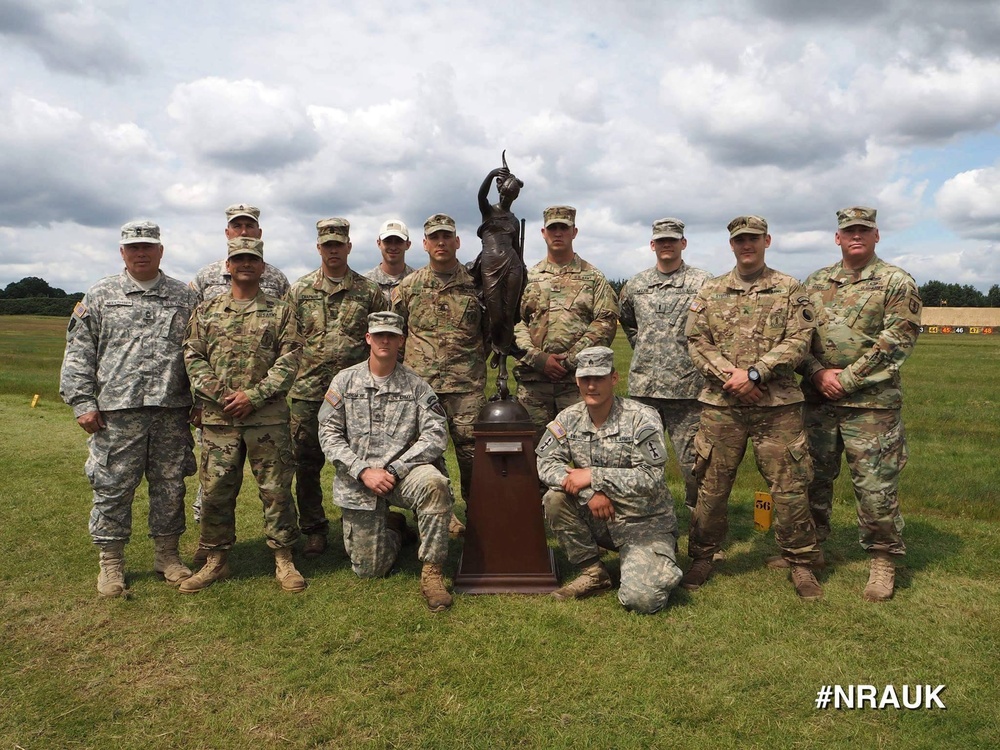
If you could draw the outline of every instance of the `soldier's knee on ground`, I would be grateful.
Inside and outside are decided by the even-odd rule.
[[[638,614],[654,614],[662,610],[668,602],[670,592],[645,586],[640,587],[623,585],[619,590],[618,599],[625,609]]]
[[[574,510],[571,504],[569,495],[563,491],[551,490],[546,491],[542,499],[545,518],[551,522],[551,520],[557,518],[563,514]]]

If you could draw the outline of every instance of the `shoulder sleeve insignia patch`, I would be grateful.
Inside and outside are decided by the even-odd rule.
[[[567,433],[564,427],[557,421],[553,421],[548,424],[547,429],[557,440],[561,440],[566,437]]]
[[[88,309],[82,300],[76,303],[73,310],[73,314],[77,317],[82,319],[88,315]]]
[[[341,394],[336,392],[331,388],[325,393],[325,401],[333,408],[337,408],[342,402],[342,398]]]
[[[646,425],[639,428],[635,437],[635,442],[639,449],[641,454],[645,461],[654,466],[663,465],[666,461],[667,456],[662,433],[659,429],[651,425]]]

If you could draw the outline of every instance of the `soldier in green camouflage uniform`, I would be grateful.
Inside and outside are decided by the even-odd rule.
[[[571,563],[583,569],[579,577],[551,594],[558,599],[582,598],[610,588],[611,580],[601,560],[601,547],[618,550],[621,557],[620,603],[630,610],[649,615],[662,609],[682,576],[676,564],[677,524],[670,495],[663,480],[663,468],[667,458],[661,421],[653,410],[632,400],[613,396],[619,375],[613,369],[614,351],[607,347],[591,347],[579,352],[575,378],[583,401],[564,409],[548,426],[536,451],[539,477],[549,489],[542,498],[547,521]]]
[[[228,574],[227,556],[236,539],[235,506],[242,483],[244,462],[249,459],[263,507],[265,537],[275,555],[277,579],[285,591],[303,591],[306,582],[293,565],[291,547],[300,534],[290,488],[294,469],[288,425],[289,413],[286,397],[297,371],[302,345],[294,308],[290,303],[262,293],[259,282],[263,269],[263,244],[259,239],[239,238],[228,240],[228,269],[232,277],[232,291],[201,304],[191,319],[185,344],[185,363],[198,404],[202,407],[203,444],[199,477],[204,491],[199,546],[208,552],[204,567],[179,587],[183,593],[195,593]]]
[[[403,515],[389,511],[389,503],[414,510],[420,532],[421,590],[432,612],[449,608],[453,601],[444,584],[441,570],[448,554],[448,524],[453,504],[442,457],[448,442],[446,419],[436,394],[412,369],[396,361],[403,342],[403,320],[396,312],[378,312],[370,314],[366,340],[372,349],[368,361],[341,370],[332,381],[319,415],[319,438],[325,454],[337,469],[333,488],[334,502],[342,508],[344,543],[356,575],[363,578],[386,576],[394,565],[408,530]]]
[[[133,495],[145,474],[149,487],[149,532],[155,547],[154,569],[174,586],[192,574],[181,562],[177,552],[178,538],[184,531],[185,477],[195,473],[189,417],[192,403],[183,361],[183,334],[196,303],[195,294],[182,283],[159,271],[163,252],[158,225],[143,220],[122,226],[120,252],[126,267],[121,274],[99,280],[76,306],[67,329],[65,353],[60,378],[60,393],[88,436],[89,455],[85,469],[94,493],[89,529],[93,542],[101,549],[98,591],[102,596],[120,596],[128,592],[124,576],[124,546],[131,536]]]
[[[692,472],[695,459],[694,437],[697,432],[701,408],[697,398],[705,382],[689,356],[685,331],[689,307],[696,293],[710,276],[706,271],[686,265],[681,256],[688,242],[684,236],[684,223],[678,219],[664,218],[654,222],[650,246],[656,255],[656,265],[636,275],[623,286],[620,298],[620,322],[634,351],[628,379],[629,396],[657,411],[672,441],[686,487],[686,504],[693,509],[697,498],[697,485]]]
[[[361,276],[349,268],[347,260],[351,249],[349,221],[340,217],[317,221],[317,249],[321,258],[321,268],[296,280],[287,297],[296,310],[303,342],[303,348],[295,381],[290,392],[290,426],[296,465],[296,491],[300,529],[307,537],[303,552],[308,557],[320,555],[327,547],[328,521],[323,509],[323,494],[320,477],[325,460],[318,438],[318,414],[326,391],[334,375],[345,367],[364,361],[369,353],[365,338],[369,313],[388,309],[388,305],[377,284]]]
[[[514,371],[518,384],[518,399],[528,412],[536,428],[536,445],[542,436],[546,425],[558,412],[579,400],[579,391],[574,379],[578,353],[589,346],[611,346],[617,329],[618,307],[615,292],[601,272],[573,252],[573,243],[578,231],[575,223],[576,209],[570,206],[551,206],[543,211],[544,226],[541,231],[547,247],[547,258],[529,269],[521,306],[521,320],[515,327],[516,346],[526,351]]]
[[[807,350],[814,330],[814,316],[808,297],[797,280],[766,267],[765,252],[770,243],[766,220],[756,216],[739,216],[729,223],[730,243],[738,263],[731,273],[706,281],[692,304],[686,327],[690,355],[707,380],[699,400],[705,405],[696,437],[698,497],[690,528],[689,553],[694,561],[681,584],[692,591],[704,584],[712,572],[712,558],[720,549],[728,530],[728,500],[749,437],[758,466],[771,491],[775,512],[775,538],[790,566],[797,594],[807,600],[820,598],[823,593],[810,568],[818,558],[815,528],[809,510],[806,492],[812,473],[802,420],[802,396],[793,371]]]
[[[811,508],[820,541],[829,535],[834,481],[839,474],[843,452],[846,456],[856,494],[861,546],[873,555],[866,599],[879,602],[891,598],[894,587],[894,560],[905,553],[902,537],[903,522],[898,503],[898,477],[908,458],[901,415],[902,397],[900,366],[913,350],[919,330],[922,304],[916,284],[907,272],[882,260],[874,252],[879,239],[875,208],[853,207],[839,210],[836,242],[842,250],[842,261],[813,273],[804,284],[817,312],[817,326],[811,349],[798,369],[803,374],[802,389],[806,400],[805,419],[815,474],[808,490]]]
[[[407,225],[399,219],[390,219],[382,224],[377,241],[382,260],[376,267],[365,273],[365,277],[378,284],[387,302],[391,306],[392,292],[402,279],[415,272],[416,270],[405,263],[405,255],[411,245]]]

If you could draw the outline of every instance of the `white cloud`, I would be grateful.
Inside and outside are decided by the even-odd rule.
[[[960,173],[946,181],[936,193],[935,202],[943,220],[964,237],[995,240],[1000,236],[1000,167],[995,166]]]

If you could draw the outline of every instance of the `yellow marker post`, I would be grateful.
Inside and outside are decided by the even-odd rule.
[[[772,525],[773,511],[773,505],[771,493],[756,491],[754,497],[754,530],[763,533],[768,531]]]
[[[40,398],[40,394],[35,394],[33,397],[31,404],[31,408],[35,408]]]

